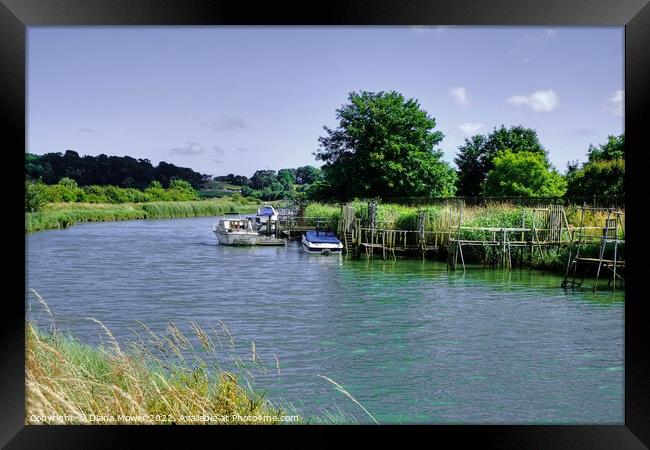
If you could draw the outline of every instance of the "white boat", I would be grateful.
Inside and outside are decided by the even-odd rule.
[[[269,220],[273,222],[278,221],[278,215],[276,211],[273,206],[267,205],[262,205],[259,209],[258,207],[257,217],[259,217],[260,223],[265,223]]]
[[[276,229],[277,219],[278,221],[278,215],[276,211],[273,206],[267,205],[263,205],[258,209],[257,213],[254,217],[254,225],[257,230],[261,233],[268,235],[274,234]]]
[[[241,217],[231,218],[223,217],[218,223],[213,226],[213,230],[220,245],[255,245],[258,239],[258,232],[253,228],[253,223],[250,219]]]
[[[338,254],[342,253],[343,245],[333,232],[317,231],[307,231],[302,238],[302,245],[305,252],[312,254],[319,254],[328,255],[333,253]]]

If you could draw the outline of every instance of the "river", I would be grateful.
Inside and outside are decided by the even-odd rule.
[[[352,415],[362,424],[370,418],[353,402],[318,374],[338,382],[381,423],[620,424],[624,423],[624,292],[566,291],[560,288],[561,277],[529,270],[488,270],[481,268],[448,272],[444,263],[418,260],[372,261],[306,254],[295,241],[284,247],[238,248],[219,246],[211,229],[215,218],[85,223],[68,229],[44,231],[26,236],[27,287],[37,290],[55,314],[58,325],[84,342],[97,345],[102,339],[102,331],[88,316],[102,321],[121,343],[132,339],[137,319],[158,332],[171,320],[190,335],[191,320],[208,329],[224,322],[243,352],[249,352],[253,340],[256,353],[269,370],[255,375],[256,382],[271,400],[280,399],[296,407],[303,416]],[[26,293],[26,309],[40,322],[45,320],[31,294]]]

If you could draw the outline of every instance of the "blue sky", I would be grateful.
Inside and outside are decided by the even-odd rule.
[[[324,126],[336,126],[335,109],[345,103],[350,91],[396,90],[411,98],[417,98],[445,136],[440,146],[449,163],[466,136],[489,132],[496,126],[522,125],[535,128],[554,165],[564,172],[568,160],[586,160],[587,146],[604,142],[609,134],[623,133],[624,61],[624,29],[620,27],[388,27],[30,27],[28,31],[28,96],[27,151],[39,154],[72,149],[83,155],[127,155],[186,166],[211,175],[232,173],[250,176],[256,169],[276,169],[318,163],[313,156]]]

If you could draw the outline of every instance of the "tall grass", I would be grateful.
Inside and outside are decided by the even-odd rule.
[[[99,330],[107,337],[108,346],[92,347],[81,343],[69,335],[64,335],[52,324],[48,332],[43,331],[32,321],[26,321],[26,423],[31,424],[39,423],[58,424],[244,424],[248,423],[277,424],[287,422],[288,413],[265,398],[264,394],[253,389],[252,371],[263,364],[256,359],[254,351],[250,361],[244,361],[234,353],[234,342],[224,324],[220,332],[214,329],[207,331],[192,322],[193,336],[185,335],[170,321],[165,334],[156,334],[142,323],[137,340],[123,350],[105,325],[94,319],[89,319],[96,322]],[[217,361],[222,354],[229,355],[238,371],[223,370]],[[292,413],[291,422],[303,420],[297,414]],[[50,310],[38,295],[39,302]]]
[[[98,347],[86,345],[59,330],[49,307],[36,291],[31,290],[42,310],[47,313],[49,327],[45,328],[29,318],[30,306],[25,328],[26,350],[26,400],[25,419],[27,424],[303,424],[355,423],[356,419],[351,413],[328,411],[319,416],[304,417],[290,404],[284,401],[274,402],[266,398],[265,393],[255,387],[254,376],[260,373],[281,372],[277,356],[274,364],[265,365],[252,342],[248,356],[242,359],[233,337],[224,323],[219,320],[219,326],[207,329],[191,321],[191,334],[183,332],[170,320],[164,332],[154,332],[145,323],[137,322],[140,327],[131,330],[136,338],[125,345],[119,343],[103,323],[93,318],[87,318],[95,323],[106,342]],[[348,392],[353,401],[369,414]]]
[[[264,423],[273,424],[282,423],[287,413],[241,382],[240,377],[230,372],[210,369],[205,363],[189,368],[168,365],[143,347],[135,347],[129,352],[124,352],[110,336],[114,345],[111,349],[90,347],[60,334],[45,334],[28,322],[26,328],[26,423],[96,424],[135,423],[149,424]],[[187,338],[179,332],[174,338],[150,337],[162,345],[161,351],[177,352]],[[215,347],[204,330],[197,328],[197,335],[204,338],[203,350],[210,354],[215,352]]]
[[[427,215],[427,229],[439,231],[457,227],[460,218],[463,226],[472,227],[506,227],[511,228],[532,227],[532,209],[508,204],[496,203],[478,206],[468,206],[462,207],[462,217],[460,207],[454,204],[438,205],[409,206],[389,203],[378,203],[376,221],[382,228],[391,229],[416,230],[419,211],[425,211]],[[341,206],[337,204],[328,204],[315,202],[308,204],[305,208],[304,215],[311,217],[330,218],[336,220],[340,219],[341,211]],[[607,211],[586,211],[584,221],[584,226],[603,227],[607,215]],[[565,208],[567,219],[570,226],[579,227],[581,219],[581,214],[578,207],[573,206]],[[355,215],[363,221],[367,221],[368,215],[368,206],[366,202],[357,200],[349,204],[355,209]]]
[[[235,199],[229,198],[216,199],[199,201],[173,201],[142,203],[107,204],[87,203],[52,203],[45,205],[40,212],[26,213],[25,222],[25,232],[32,232],[49,229],[64,228],[83,222],[146,219],[181,218],[219,215],[229,212],[254,213],[259,205],[254,201],[250,201],[244,198]]]
[[[109,204],[105,205],[95,204],[84,204],[69,203],[65,204],[50,204],[40,212],[26,213],[25,220],[25,232],[31,232],[49,229],[62,228],[68,227],[76,223],[96,221],[109,221],[142,219],[147,218],[147,214],[143,209],[131,204]]]
[[[146,217],[151,219],[193,217],[220,215],[229,212],[252,213],[257,210],[257,203],[239,202],[218,199],[218,200],[195,201],[183,202],[154,202],[141,205],[142,210],[146,212]]]

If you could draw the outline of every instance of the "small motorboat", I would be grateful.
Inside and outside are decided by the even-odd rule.
[[[278,215],[276,211],[272,206],[268,205],[264,205],[259,208],[255,217],[254,216],[255,224],[255,228],[261,233],[268,235],[274,234],[276,229],[277,219],[278,221]]]
[[[307,231],[302,238],[302,245],[304,250],[308,253],[312,254],[316,253],[326,255],[333,254],[341,254],[343,247],[343,245],[334,232],[330,232],[315,230],[311,231]]]
[[[259,235],[253,226],[252,219],[239,217],[225,217],[219,220],[219,222],[213,226],[213,230],[220,245],[255,245]]]
[[[257,217],[259,217],[261,223],[265,223],[269,220],[273,221],[277,221],[278,215],[276,211],[272,206],[268,205],[264,205],[258,208]]]

